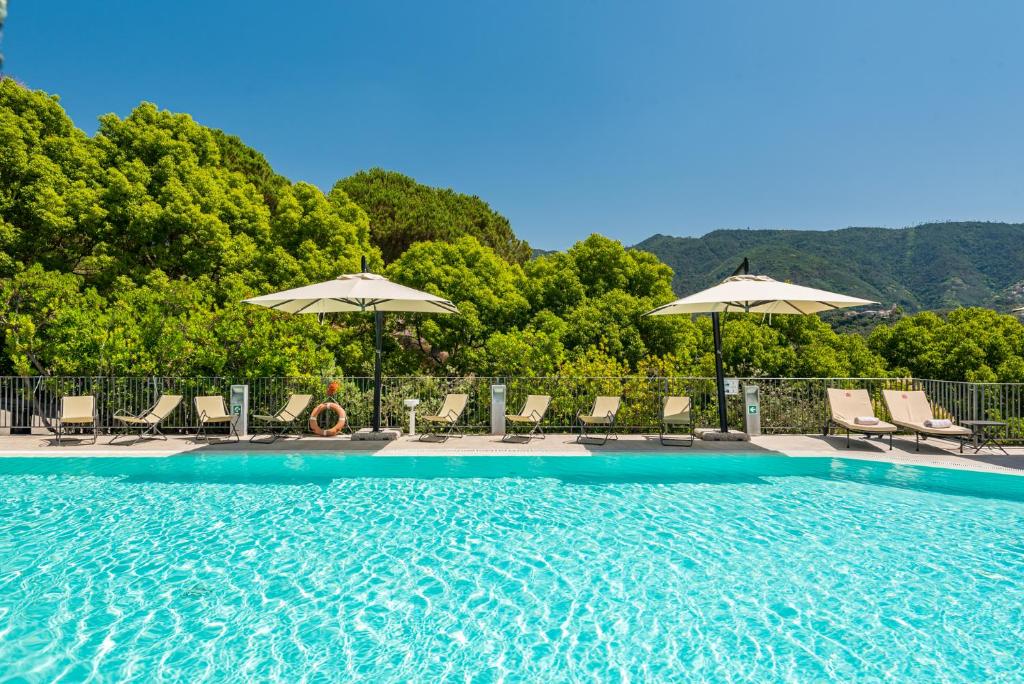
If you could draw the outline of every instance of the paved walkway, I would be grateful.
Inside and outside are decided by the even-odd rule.
[[[130,446],[108,445],[110,437],[102,435],[96,445],[71,443],[58,447],[50,435],[0,436],[0,456],[101,456],[163,457],[190,452],[276,452],[299,453],[306,452],[369,453],[383,457],[440,456],[540,455],[578,457],[604,453],[657,454],[683,457],[693,454],[773,454],[794,457],[835,457],[1024,475],[1024,447],[1008,447],[1009,457],[987,448],[975,455],[970,447],[961,456],[955,444],[933,440],[922,443],[920,452],[914,452],[914,438],[896,438],[893,451],[876,440],[853,439],[849,449],[845,448],[845,438],[798,435],[757,436],[750,442],[696,442],[692,448],[661,446],[656,436],[626,435],[603,446],[577,444],[574,435],[552,434],[545,439],[524,443],[506,443],[496,436],[477,435],[441,442],[423,442],[407,435],[392,443],[352,442],[346,437],[326,438],[310,437],[282,439],[271,445],[225,442],[210,444],[194,441],[190,436],[172,436],[167,441],[151,440]]]

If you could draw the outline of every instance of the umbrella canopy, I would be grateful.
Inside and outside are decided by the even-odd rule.
[[[339,276],[332,280],[248,299],[244,302],[288,313],[321,313],[362,311],[442,313],[458,313],[456,306],[449,300],[393,282],[380,275],[366,272]]]
[[[723,433],[728,433],[720,320],[721,312],[734,312],[776,314],[810,314],[877,302],[802,286],[777,281],[767,276],[742,273],[727,278],[720,284],[654,309],[645,315],[662,315],[711,313],[715,351],[716,374],[720,428]],[[745,258],[739,270],[745,271],[748,263]]]
[[[1013,313],[1024,313],[1024,307],[1022,307],[1012,310]]]
[[[337,312],[373,311],[375,315],[375,348],[373,432],[379,434],[381,425],[382,359],[383,316],[385,312],[438,313],[458,313],[457,307],[447,299],[395,283],[377,274],[363,272],[339,276],[333,280],[248,299],[243,302],[283,312],[297,314],[319,314]]]
[[[726,279],[720,284],[654,309],[649,315],[687,314],[692,313],[736,312],[778,314],[810,314],[847,307],[877,303],[868,300],[778,281],[763,275],[736,275]]]

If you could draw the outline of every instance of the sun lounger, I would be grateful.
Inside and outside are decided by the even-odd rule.
[[[895,425],[913,432],[916,439],[915,450],[919,450],[920,440],[927,437],[956,438],[959,442],[959,451],[963,453],[964,439],[972,436],[973,432],[968,428],[953,424],[948,427],[934,427],[925,423],[936,420],[927,397],[923,391],[883,390],[883,397]]]
[[[84,429],[92,426],[92,443],[96,444],[98,424],[96,409],[95,397],[91,395],[84,395],[80,396],[64,396],[61,400],[61,408],[55,431],[58,445],[62,445],[62,439],[67,433],[67,429]]]
[[[542,439],[546,438],[540,425],[551,403],[551,397],[547,395],[528,395],[520,414],[505,414],[506,421],[510,424],[510,428],[517,427],[523,430],[518,432],[511,429],[503,436],[502,441],[525,438],[529,442],[534,436],[538,436]]]
[[[617,435],[613,434],[618,412],[621,405],[621,396],[598,396],[595,400],[592,410],[589,414],[583,414],[581,410],[577,415],[577,421],[580,427],[580,434],[577,438],[577,443],[587,440],[594,440],[599,439],[593,435],[604,427],[604,433],[599,444],[603,445],[610,439],[617,439]]]
[[[447,394],[437,415],[429,415],[420,417],[420,421],[426,424],[427,430],[419,436],[421,441],[431,438],[439,438],[444,441],[453,436],[463,437],[458,427],[458,423],[468,403],[468,394]]]
[[[217,394],[210,396],[197,396],[194,400],[199,426],[195,440],[209,440],[208,427],[212,425],[225,425],[228,429],[228,438],[233,434],[236,442],[241,441],[234,423],[234,417],[227,412],[223,398]]]
[[[313,394],[291,394],[283,407],[272,415],[257,414],[252,416],[254,422],[258,421],[264,424],[260,426],[254,426],[254,433],[250,438],[250,442],[271,443],[280,437],[290,432],[296,436],[301,436],[300,425],[300,418],[312,402]],[[262,433],[269,434],[270,440],[259,440],[255,439]],[[263,428],[262,432],[259,428]]]
[[[659,438],[662,445],[673,446],[692,446],[694,442],[693,424],[691,418],[691,401],[689,397],[681,396],[666,396],[663,405]],[[688,442],[684,444],[682,440],[673,439],[671,431],[672,426],[684,426],[688,428]]]
[[[119,410],[112,418],[119,423],[127,435],[131,430],[138,430],[138,435],[134,441],[122,444],[134,444],[146,438],[158,438],[166,440],[167,438],[159,429],[162,421],[176,409],[182,400],[182,395],[161,395],[152,407],[137,415],[133,415]],[[117,434],[109,441],[113,445],[122,434]]]
[[[830,410],[830,418],[823,432],[828,436],[832,425],[844,428],[846,432],[846,447],[850,448],[850,436],[852,432],[864,434],[867,439],[876,434],[880,439],[885,435],[889,434],[889,449],[892,450],[892,435],[898,431],[897,425],[876,419],[868,391],[864,389],[850,389],[826,388]]]

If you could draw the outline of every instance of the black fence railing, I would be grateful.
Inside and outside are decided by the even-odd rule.
[[[112,416],[119,411],[137,413],[152,405],[162,393],[183,394],[181,405],[162,423],[166,432],[190,432],[198,428],[194,397],[214,393],[228,400],[231,384],[249,385],[249,414],[270,413],[284,404],[290,393],[313,393],[316,404],[326,399],[327,383],[337,381],[339,387],[335,400],[344,407],[354,428],[368,426],[372,415],[373,383],[370,377],[266,377],[250,379],[215,377],[30,377],[0,376],[0,433],[29,430],[44,433],[58,416],[61,396],[88,394],[96,398],[99,429],[108,432],[117,426]],[[419,398],[418,415],[436,412],[447,393],[468,393],[469,399],[462,423],[468,431],[487,431],[491,422],[491,385],[506,385],[507,412],[518,411],[528,394],[547,394],[553,398],[543,425],[547,431],[568,431],[576,427],[576,413],[589,410],[596,395],[616,395],[624,397],[618,425],[625,431],[655,431],[661,406],[665,395],[685,395],[691,398],[694,423],[699,426],[717,426],[717,399],[713,377],[618,377],[492,377],[484,376],[450,377],[410,376],[383,378],[383,425],[407,426],[406,399]],[[1024,383],[975,383],[907,378],[740,378],[741,385],[756,384],[760,389],[761,431],[767,434],[804,434],[821,432],[828,418],[827,387],[867,388],[879,418],[889,418],[880,392],[884,389],[924,389],[937,413],[961,420],[999,420],[1007,423],[1006,437],[1009,442],[1024,442]],[[727,397],[730,427],[743,430],[745,409],[741,395]]]

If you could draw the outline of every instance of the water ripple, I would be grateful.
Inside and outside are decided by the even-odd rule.
[[[0,673],[33,681],[418,681],[892,681],[1011,681],[1024,658],[1024,495],[1016,478],[820,459],[730,458],[450,459],[404,459],[202,456],[155,460],[101,459],[89,464],[7,458],[0,463]]]

